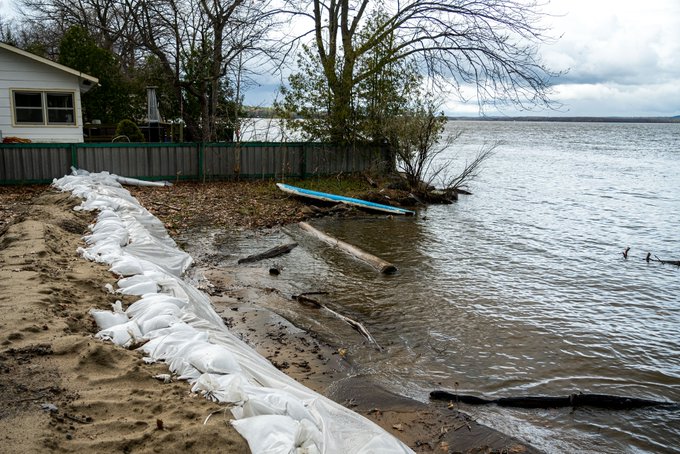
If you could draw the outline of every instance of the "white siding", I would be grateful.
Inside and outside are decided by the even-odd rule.
[[[35,142],[57,142],[66,143],[83,142],[82,118],[79,82],[78,77],[63,71],[0,48],[0,129],[3,137],[12,136],[27,138]],[[76,112],[76,124],[60,126],[13,126],[10,97],[11,91],[16,89],[23,90],[62,90],[71,91],[75,93],[74,101]]]

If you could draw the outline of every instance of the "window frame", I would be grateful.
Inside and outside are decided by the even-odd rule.
[[[76,98],[76,90],[44,89],[16,88],[10,90],[10,95],[13,127],[77,127],[78,125]],[[17,106],[16,99],[16,94],[40,94],[41,107]],[[19,121],[18,109],[40,109],[42,117],[42,122],[29,122]],[[72,115],[72,122],[50,121],[50,114],[55,112],[66,112],[67,117],[69,111]],[[66,100],[67,107],[62,107],[58,106],[50,107],[48,101],[49,95],[56,95],[60,97],[67,96]],[[68,107],[69,101],[69,94],[71,107]]]

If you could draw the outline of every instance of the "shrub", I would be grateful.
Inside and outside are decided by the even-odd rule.
[[[128,119],[124,119],[119,122],[117,126],[115,136],[125,136],[129,138],[130,142],[144,142],[145,138],[140,129],[134,122]]]

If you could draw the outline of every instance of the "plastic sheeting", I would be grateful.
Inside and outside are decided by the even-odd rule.
[[[145,209],[120,185],[118,177],[105,172],[94,174],[74,170],[73,174],[54,181],[54,187],[71,192],[84,200],[76,210],[99,210],[97,221],[85,239],[87,246],[78,250],[84,258],[109,265],[112,272],[120,276],[117,293],[142,296],[124,311],[118,302],[111,311],[90,311],[101,330],[96,336],[127,348],[146,340],[140,348],[148,362],[162,361],[166,363],[173,374],[192,383],[192,390],[214,401],[232,405],[233,426],[248,442],[253,453],[311,454],[320,453],[406,453],[413,452],[400,441],[369,420],[307,388],[281,372],[264,358],[231,333],[213,308],[209,297],[183,279],[183,274],[192,262],[191,257],[179,249],[167,233],[162,223]]]

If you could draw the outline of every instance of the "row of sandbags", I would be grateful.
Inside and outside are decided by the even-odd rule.
[[[110,291],[139,296],[138,300],[125,309],[119,300],[110,311],[94,310],[90,311],[100,330],[97,337],[128,348],[139,345],[147,362],[164,361],[175,376],[190,382],[193,391],[217,402],[231,404],[234,428],[248,441],[252,453],[395,453],[412,452],[407,446],[370,421],[303,386],[278,370],[263,357],[229,332],[206,295],[182,278],[191,263],[191,257],[179,249],[166,232],[162,223],[139,204],[119,183],[115,175],[75,171],[71,174],[53,182],[55,187],[72,193],[83,199],[80,210],[99,210],[98,219],[85,239],[87,246],[78,250],[87,259],[108,264],[113,272],[120,276],[115,288],[109,284]]]

